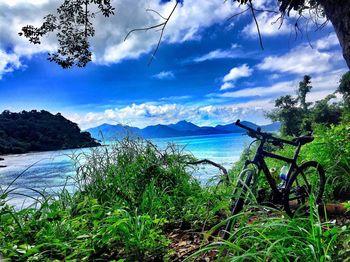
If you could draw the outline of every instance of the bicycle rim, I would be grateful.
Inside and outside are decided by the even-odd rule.
[[[323,169],[317,162],[311,161],[305,163],[299,167],[296,171],[291,177],[286,188],[284,196],[285,209],[287,213],[291,216],[297,213],[309,213],[312,207],[316,204],[321,204],[322,196],[324,191],[325,177]]]

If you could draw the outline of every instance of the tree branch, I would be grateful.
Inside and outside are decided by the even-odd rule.
[[[165,20],[163,23],[161,23],[151,26],[143,28],[139,28],[129,31],[124,40],[125,42],[129,36],[134,32],[139,31],[146,31],[158,28],[161,33],[157,44],[155,50],[154,50],[152,55],[148,64],[150,65],[152,62],[160,46],[161,42],[163,38],[164,32],[166,27],[178,5],[180,1],[178,0],[177,0],[171,12],[167,18],[166,18],[161,15],[156,11],[152,9],[148,9],[145,11],[149,11],[154,12],[159,15],[159,16]]]
[[[186,163],[189,165],[194,165],[205,164],[209,164],[214,166],[221,170],[227,182],[229,182],[229,178],[227,169],[225,168],[221,165],[217,163],[207,159],[202,159],[204,160],[195,161]]]
[[[252,2],[252,0],[249,0],[249,1],[248,5],[251,11],[254,21],[255,22],[258,33],[260,46],[263,51],[264,49],[262,39],[262,38],[259,26],[255,13]]]

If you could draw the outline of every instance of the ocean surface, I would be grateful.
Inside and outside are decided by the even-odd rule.
[[[75,166],[71,156],[82,152],[88,153],[90,149],[80,149],[78,150],[70,150],[54,151],[2,156],[5,160],[0,162],[0,165],[5,165],[5,168],[0,168],[0,184],[1,190],[9,189],[13,190],[9,197],[9,202],[18,208],[30,205],[34,202],[30,197],[36,198],[39,194],[33,190],[44,191],[53,195],[65,186],[72,193],[75,189],[74,182]],[[225,135],[215,135],[199,136],[153,139],[152,141],[162,149],[169,143],[174,143],[183,148],[185,153],[189,153],[200,159],[209,159],[222,165],[228,169],[238,160],[244,148],[252,140],[248,137],[241,134],[229,134]],[[193,174],[204,184],[221,174],[219,170],[211,166],[201,165]]]

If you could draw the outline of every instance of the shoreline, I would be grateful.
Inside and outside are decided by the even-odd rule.
[[[8,166],[4,165],[0,165],[0,168],[6,168]],[[0,156],[0,161],[4,161],[5,159],[1,157]]]
[[[22,155],[29,154],[37,153],[52,152],[59,151],[72,150],[76,150],[89,148],[93,148],[103,146],[105,146],[101,144],[96,146],[77,147],[71,148],[57,149],[51,150],[35,151],[31,151],[20,153],[11,153],[1,154],[0,152],[0,161],[6,160],[5,159],[5,157],[8,156]]]

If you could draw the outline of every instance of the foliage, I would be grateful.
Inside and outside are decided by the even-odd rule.
[[[326,96],[325,98],[315,102],[315,103],[311,111],[307,117],[309,123],[313,123],[322,124],[326,126],[335,125],[337,125],[341,120],[342,116],[344,113],[341,107],[340,107],[339,103],[334,103],[336,102],[331,103],[331,100],[335,99],[337,97],[333,94]]]
[[[300,81],[296,99],[290,95],[288,95],[279,97],[275,102],[275,109],[266,116],[275,121],[281,121],[281,131],[283,135],[290,136],[298,136],[303,133],[312,131],[315,124],[322,124],[327,126],[339,124],[343,119],[345,122],[349,120],[347,116],[350,115],[349,103],[349,99],[347,93],[347,74],[345,74],[340,82],[338,90],[343,96],[343,101],[339,102],[331,102],[337,98],[333,93],[324,98],[314,103],[306,102],[306,96],[312,88],[311,83],[311,77],[307,75],[304,76],[303,81]]]
[[[340,81],[339,87],[338,88],[338,92],[339,92],[344,96],[344,100],[346,100],[350,99],[350,71],[349,71],[343,75]]]
[[[302,80],[299,84],[298,94],[298,98],[300,102],[301,106],[304,111],[307,111],[310,104],[306,102],[306,95],[311,91],[312,87],[310,84],[311,84],[311,78],[309,75],[305,75],[303,78],[303,82]]]
[[[302,158],[315,159],[325,168],[327,176],[326,198],[331,199],[340,199],[349,197],[350,179],[350,124],[341,124],[336,126],[331,126],[330,128],[320,125],[316,126],[314,134],[315,141],[305,146],[302,156]]]
[[[276,99],[275,104],[276,110],[266,115],[274,121],[281,121],[281,130],[284,135],[299,135],[301,127],[302,121],[301,117],[303,113],[301,109],[297,106],[298,100],[289,95],[284,96],[279,97],[281,98]]]
[[[68,0],[64,0],[62,4],[57,10],[57,15],[50,14],[45,17],[42,26],[36,27],[29,25],[22,28],[20,35],[24,35],[32,44],[40,44],[41,40],[41,37],[51,32],[57,31],[56,35],[59,45],[59,47],[56,53],[49,53],[48,60],[55,62],[65,68],[69,68],[73,66],[83,67],[92,60],[92,55],[88,38],[94,36],[95,32],[91,19],[95,17],[95,14],[88,10],[89,5],[95,7],[106,17],[114,14],[114,9],[111,5],[110,0],[78,0],[72,1]]]
[[[343,75],[340,81],[339,86],[337,91],[341,94],[343,95],[343,104],[344,108],[343,119],[344,122],[350,122],[350,71],[349,71]]]
[[[191,176],[191,170],[186,163],[194,158],[190,155],[186,155],[177,147],[170,145],[163,150],[144,140],[125,139],[110,147],[93,148],[90,154],[74,155],[77,161],[76,194],[70,195],[65,189],[56,197],[41,199],[40,209],[28,208],[17,212],[3,201],[0,207],[0,253],[6,258],[14,260],[99,260],[124,259],[131,261],[163,260],[167,258],[169,241],[166,236],[166,231],[174,227],[193,228],[201,228],[207,224],[212,225],[217,222],[217,214],[222,210],[228,210],[231,187],[224,185],[217,187],[204,187]]]
[[[78,125],[64,118],[60,113],[53,115],[46,111],[39,111],[33,110],[29,112],[25,111],[18,113],[12,113],[9,111],[5,111],[0,114],[0,154],[23,153],[31,151],[41,151],[65,149],[87,147],[91,147],[99,145],[90,135],[88,132],[81,132]]]
[[[323,222],[315,207],[308,217],[300,217],[289,219],[281,212],[271,209],[269,214],[265,211],[257,213],[257,208],[246,207],[245,211],[235,216],[238,226],[226,241],[219,239],[215,242],[209,244],[191,256],[187,261],[191,261],[196,257],[208,252],[217,251],[219,258],[224,257],[223,261],[325,261],[342,260],[348,257],[350,251],[348,243],[350,230],[347,226],[339,227],[327,221]],[[254,215],[251,220],[253,209]]]

